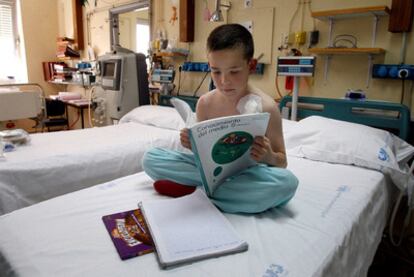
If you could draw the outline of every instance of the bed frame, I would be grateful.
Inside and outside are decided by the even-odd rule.
[[[410,111],[408,107],[402,104],[379,101],[365,100],[365,101],[341,99],[336,99],[312,97],[298,96],[297,119],[299,120],[314,115],[366,125],[386,130],[398,135],[401,139],[408,140],[410,133]],[[195,112],[196,104],[199,98],[198,97],[184,96],[161,95],[159,104],[165,106],[172,106],[169,100],[175,96],[187,102]],[[290,118],[292,103],[292,96],[285,96],[281,101],[279,105],[281,111],[284,118]]]
[[[366,100],[365,101],[341,99],[333,99],[302,96],[298,98],[297,116],[298,120],[314,115],[351,122],[362,124],[390,131],[406,141],[409,137],[410,121],[410,111],[407,106],[400,104],[387,102]],[[292,96],[285,96],[280,102],[279,107],[284,118],[290,118],[292,103]]]
[[[0,92],[0,121],[16,120],[30,118],[38,123],[44,116],[44,92],[42,87],[36,83],[17,83],[15,84],[0,84],[0,90],[5,90]]]

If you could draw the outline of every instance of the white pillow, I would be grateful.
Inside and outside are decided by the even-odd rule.
[[[170,107],[154,105],[144,105],[136,108],[132,110],[126,114],[120,119],[119,124],[123,123],[132,122],[153,126],[165,129],[180,130],[186,126],[182,118],[174,108]]]
[[[398,137],[386,131],[358,124],[315,116],[311,116],[300,121],[285,135],[285,143],[288,156],[289,155],[306,158],[313,160],[335,163],[354,165],[380,171],[389,176],[400,190],[407,191],[408,176],[407,173],[409,169],[407,163],[414,153],[414,147],[404,141]]]
[[[295,125],[299,124],[298,123],[297,121],[294,121],[287,119],[282,118],[282,128],[284,136],[284,137],[292,130],[294,130]]]

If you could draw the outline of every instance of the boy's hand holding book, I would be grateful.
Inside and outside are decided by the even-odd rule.
[[[272,154],[273,152],[270,140],[265,136],[256,136],[252,145],[252,146],[250,154],[251,158],[257,162],[259,162],[267,164],[271,164]]]
[[[189,130],[186,128],[185,128],[180,131],[180,141],[183,147],[184,147],[191,150],[191,144],[189,136]]]

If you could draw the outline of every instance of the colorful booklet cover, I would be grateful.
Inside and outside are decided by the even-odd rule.
[[[171,102],[184,121],[189,132],[192,149],[202,179],[203,185],[207,195],[211,196],[215,189],[219,185],[227,178],[251,166],[257,164],[254,160],[250,158],[250,150],[254,140],[255,136],[263,136],[266,132],[270,117],[270,113],[257,113],[237,115],[217,118],[196,123],[196,117],[187,103],[181,99],[173,98]]]
[[[196,162],[200,172],[205,190],[208,195],[212,195],[217,186],[221,184],[225,179],[251,166],[258,164],[250,156],[250,150],[255,137],[265,135],[270,117],[269,113],[256,113],[254,114],[246,114],[217,118],[200,122],[195,124],[189,128],[190,139]]]
[[[137,209],[103,216],[102,219],[110,236],[121,259],[123,260],[137,256],[140,256],[154,251],[153,242],[147,225],[140,209]]]

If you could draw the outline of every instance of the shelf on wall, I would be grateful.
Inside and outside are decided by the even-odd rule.
[[[83,85],[83,84],[78,82],[62,81],[58,81],[52,80],[47,82],[50,82],[48,83],[55,84],[70,85]]]
[[[390,15],[390,9],[386,6],[372,6],[370,7],[353,8],[347,9],[343,9],[329,10],[312,12],[311,16],[320,20],[328,20],[333,18],[336,19],[342,19],[358,17],[363,16],[373,16],[371,15],[380,16]]]
[[[156,52],[155,55],[161,57],[186,57],[187,55],[182,53],[176,52]]]
[[[65,85],[74,85],[88,87],[94,85],[92,84],[88,84],[90,85],[85,84],[82,82],[66,81],[62,81],[50,80],[52,81],[47,81],[52,84]]]
[[[379,18],[390,14],[390,9],[386,6],[371,6],[369,7],[365,7],[345,9],[328,10],[312,12],[311,17],[321,20],[329,22],[329,29],[328,46],[324,48],[313,48],[309,49],[310,53],[321,55],[325,55],[325,61],[324,80],[327,81],[327,79],[329,68],[329,62],[332,55],[339,55],[362,54],[368,55],[368,75],[366,83],[366,86],[369,87],[369,85],[373,61],[373,56],[385,53],[384,49],[375,47],[377,28]],[[350,18],[363,17],[373,17],[373,26],[371,48],[337,48],[333,47],[334,43],[333,38],[333,31],[334,21],[340,19],[346,19]]]
[[[78,57],[62,56],[56,56],[57,59],[61,61],[66,61],[76,59],[81,59]]]
[[[326,48],[312,48],[308,49],[309,53],[323,55],[332,55],[351,54],[371,54],[376,55],[385,53],[385,50],[381,48],[338,48],[328,47]]]

